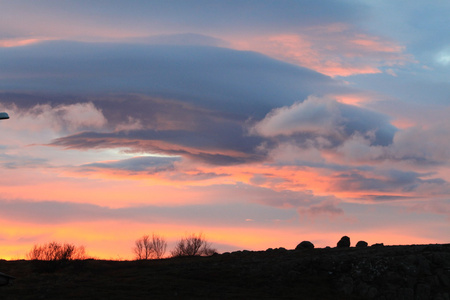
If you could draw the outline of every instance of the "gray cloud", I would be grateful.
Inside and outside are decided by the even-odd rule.
[[[95,172],[102,169],[105,169],[113,171],[125,171],[128,175],[141,174],[158,174],[171,180],[182,181],[197,181],[206,180],[219,177],[229,176],[231,174],[210,172],[204,172],[193,169],[189,169],[189,172],[183,172],[185,171],[176,167],[175,163],[181,161],[181,157],[169,157],[143,156],[114,161],[98,162],[94,163],[84,164],[74,168],[78,171],[83,173],[90,172]]]
[[[298,211],[300,214],[305,215],[316,216],[321,215],[336,216],[343,215],[345,211],[341,208],[337,207],[335,201],[333,201],[327,200],[329,201],[324,201],[306,208],[299,208]]]
[[[206,108],[231,113],[239,112],[248,116],[262,116],[274,107],[288,105],[313,93],[321,94],[342,89],[336,81],[313,71],[278,61],[253,52],[246,52],[214,47],[190,46],[95,44],[53,41],[15,48],[0,48],[0,53],[3,58],[0,64],[0,88],[5,91],[26,91],[52,93],[76,94],[121,93],[141,93],[156,97],[176,99]]]
[[[0,165],[4,168],[10,169],[27,168],[36,168],[49,167],[49,163],[48,159],[39,158],[27,156],[8,155],[6,154],[0,153],[0,161],[1,159]]]
[[[310,70],[278,61],[256,53],[213,47],[193,46],[118,44],[96,44],[53,41],[12,49],[0,48],[0,52],[5,59],[0,62],[0,87],[7,92],[0,93],[0,102],[13,104],[23,109],[33,112],[36,102],[47,103],[53,107],[86,102],[92,103],[105,118],[105,125],[97,131],[77,133],[57,139],[50,144],[72,148],[104,148],[125,147],[131,151],[188,156],[208,163],[220,165],[240,164],[264,159],[265,153],[257,150],[264,138],[256,136],[248,136],[243,126],[249,118],[260,119],[275,107],[288,105],[312,93],[321,94],[345,89],[336,81]]]
[[[347,172],[338,174],[334,178],[336,181],[335,186],[338,190],[367,191],[392,192],[406,193],[410,192],[423,193],[444,194],[449,193],[450,184],[441,178],[429,178],[432,174],[424,173],[408,172],[392,169],[387,171],[375,171],[367,177],[367,174],[356,172]],[[368,198],[373,199],[373,197]]]
[[[177,45],[181,46],[183,45],[202,46],[223,47],[227,47],[230,45],[227,41],[217,38],[201,34],[187,33],[183,33],[179,34],[168,34],[151,36],[147,37],[129,38],[124,41],[121,39],[123,42],[136,43],[142,44],[143,43],[147,44],[162,45]]]
[[[171,32],[182,29],[199,32],[208,32],[212,30],[219,32],[241,31],[252,32],[276,32],[286,28],[295,29],[307,25],[343,22],[362,18],[366,11],[363,5],[330,0],[316,1],[301,1],[289,0],[281,2],[272,0],[258,1],[257,6],[253,0],[237,1],[219,1],[195,0],[186,2],[181,0],[169,1],[146,1],[138,0],[125,2],[118,0],[105,2],[77,1],[61,1],[48,0],[40,1],[39,4],[18,0],[16,1],[3,3],[0,17],[5,20],[15,16],[0,33],[7,34],[15,33],[24,35],[30,33],[25,29],[33,28],[36,35],[66,36],[62,33],[69,33],[78,37],[88,37],[111,32],[141,34],[146,31],[156,31]],[[46,16],[46,22],[39,22],[42,16]],[[25,4],[28,10],[22,9]]]
[[[158,154],[186,156],[212,164],[221,165],[229,165],[262,160],[265,156],[259,153],[255,148],[259,143],[260,139],[256,138],[246,138],[239,127],[233,128],[226,127],[221,130],[212,131],[208,130],[203,132],[199,131],[175,130],[137,130],[125,132],[111,133],[107,133],[85,132],[74,135],[56,139],[49,145],[56,146],[60,146],[71,149],[112,148],[127,148],[129,151],[139,153],[144,152]],[[235,154],[228,154],[227,151],[233,151]]]
[[[110,169],[128,171],[133,172],[137,172],[156,173],[174,170],[174,162],[180,161],[180,158],[176,157],[136,157],[132,158],[118,161],[108,162],[100,162],[81,165],[80,168],[83,172],[92,169]]]
[[[280,209],[252,204],[239,203],[228,204],[172,206],[168,207],[147,205],[130,207],[116,208],[110,208],[93,204],[81,203],[49,201],[5,200],[0,200],[0,216],[4,219],[8,219],[16,221],[39,223],[40,224],[59,224],[75,222],[86,222],[102,220],[125,220],[144,223],[171,222],[175,220],[184,224],[195,224],[215,226],[228,225],[246,225],[246,219],[252,219],[259,223],[269,222],[275,219],[290,219],[296,216],[295,210]],[[228,218],[222,218],[225,214]]]
[[[363,136],[370,141],[371,145],[380,145],[385,146],[392,143],[394,135],[397,130],[394,126],[390,124],[388,116],[379,113],[374,111],[351,105],[340,103],[334,100],[311,97],[305,101],[296,103],[291,106],[274,109],[261,121],[257,122],[250,130],[251,133],[271,138],[282,137],[296,140],[301,143],[317,140],[320,145],[316,143],[318,147],[333,147],[341,144],[356,134]]]

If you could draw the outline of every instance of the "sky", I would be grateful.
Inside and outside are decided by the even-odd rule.
[[[33,245],[56,241],[84,245],[90,256],[106,259],[133,259],[133,242],[144,235],[155,233],[167,238],[170,250],[180,237],[199,232],[220,252],[284,247],[290,250],[305,239],[319,247],[334,246],[343,235],[349,236],[353,245],[360,240],[388,245],[438,243],[450,243],[450,36],[447,29],[450,22],[450,2],[443,0],[376,0],[306,0],[172,1],[116,0],[104,1],[70,0],[12,1],[0,0],[0,110],[8,113],[11,119],[0,121],[0,258],[23,259]]]

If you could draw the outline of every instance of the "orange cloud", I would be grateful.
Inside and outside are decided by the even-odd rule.
[[[8,48],[11,47],[17,47],[29,45],[41,42],[44,41],[51,40],[54,38],[31,38],[27,39],[8,39],[0,40],[0,47]]]

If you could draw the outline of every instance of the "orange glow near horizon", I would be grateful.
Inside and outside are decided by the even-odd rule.
[[[432,238],[421,237],[416,234],[417,228],[403,228],[389,229],[389,235],[386,234],[386,228],[367,230],[358,230],[357,228],[343,232],[337,229],[331,230],[311,230],[310,225],[303,228],[276,228],[254,227],[241,228],[237,227],[211,227],[168,224],[147,224],[128,222],[109,221],[52,225],[39,225],[33,224],[33,229],[24,224],[1,221],[2,228],[14,228],[13,232],[7,231],[4,245],[0,254],[3,259],[14,260],[26,258],[26,253],[36,244],[43,244],[52,241],[63,243],[71,243],[77,246],[85,246],[87,254],[91,257],[99,259],[124,260],[130,260],[135,259],[132,250],[135,240],[144,235],[155,233],[165,238],[168,243],[166,256],[170,256],[170,252],[178,240],[188,234],[202,234],[209,243],[221,253],[229,251],[246,250],[258,251],[273,248],[283,247],[287,249],[294,249],[297,244],[304,240],[312,241],[318,249],[328,246],[334,247],[342,235],[350,236],[353,247],[359,239],[366,241],[370,244],[381,243],[388,245],[425,244],[449,242],[442,240],[438,241]],[[50,228],[52,233],[48,234]]]

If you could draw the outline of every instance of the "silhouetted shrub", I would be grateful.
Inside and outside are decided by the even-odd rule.
[[[364,248],[368,246],[368,243],[364,241],[358,241],[356,245],[357,248]]]
[[[314,244],[309,241],[303,241],[297,245],[295,249],[295,250],[308,249],[312,249],[314,248]]]
[[[158,259],[163,257],[166,251],[167,243],[164,238],[159,235],[153,234],[151,239],[149,235],[146,235],[135,241],[135,246],[133,249],[137,259],[141,260],[152,259],[157,258]]]
[[[176,244],[175,248],[171,253],[173,257],[188,256],[209,256],[213,255],[216,251],[216,249],[212,248],[210,244],[205,239],[202,234],[197,235],[193,234],[183,238]]]
[[[79,260],[87,258],[86,252],[84,246],[76,246],[72,244],[64,243],[66,244],[61,244],[57,242],[51,242],[46,244],[40,245],[34,245],[32,249],[27,253],[26,257],[31,260],[56,261]]]
[[[337,244],[337,247],[340,248],[346,248],[350,247],[350,238],[347,236],[343,236],[339,241]]]

